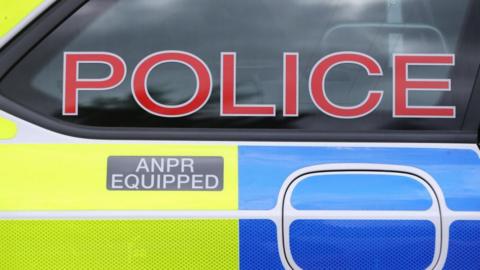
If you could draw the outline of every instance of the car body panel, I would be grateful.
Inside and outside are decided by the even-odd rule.
[[[129,133],[116,140],[108,138],[108,131],[102,130],[103,137],[75,135],[76,127],[65,125],[60,130],[34,120],[24,112],[16,114],[14,109],[0,109],[0,243],[0,268],[11,269],[372,269],[478,269],[480,258],[477,251],[480,247],[480,149],[472,140],[475,136],[451,133],[443,138],[462,143],[417,143],[437,138],[433,133],[421,138],[414,134],[408,135],[411,142],[381,142],[382,135],[369,139],[369,134],[355,134],[370,142],[347,142],[330,138],[330,143],[304,133],[308,140],[277,141],[275,132],[263,132],[261,140],[242,141],[223,139],[205,140],[209,134],[197,135],[194,130],[186,132],[197,141],[171,140],[128,140]],[[222,157],[224,186],[220,191],[195,191],[109,190],[107,183],[108,159],[112,156]],[[8,43],[56,1],[31,0],[15,6],[10,3],[0,4],[0,10],[9,14],[9,22],[0,27],[0,48]],[[326,177],[323,189],[315,191],[319,184],[307,184],[309,179]],[[408,184],[401,182],[407,178],[415,182]]]

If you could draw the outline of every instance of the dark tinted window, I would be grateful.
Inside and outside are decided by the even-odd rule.
[[[364,0],[254,0],[232,1],[197,0],[91,0],[55,30],[20,62],[0,84],[0,94],[44,116],[85,126],[120,127],[280,128],[315,131],[445,130],[457,130],[461,128],[477,69],[477,63],[462,61],[458,56],[463,53],[465,23],[472,14],[469,0]],[[209,67],[213,78],[212,94],[204,107],[194,114],[178,118],[166,118],[153,115],[142,109],[133,98],[131,90],[131,75],[137,63],[147,55],[162,50],[179,50],[191,53],[202,59]],[[452,79],[452,91],[416,91],[410,93],[409,104],[417,106],[456,106],[456,117],[451,119],[392,118],[392,57],[394,53],[456,54],[457,60],[454,66],[417,66],[409,68],[411,78]],[[111,91],[80,91],[78,116],[62,116],[62,85],[63,59],[65,51],[106,51],[122,56],[127,66],[127,75],[122,84]],[[309,93],[308,79],[315,63],[324,56],[339,51],[353,51],[370,55],[382,66],[383,76],[368,76],[361,66],[350,64],[339,65],[329,72],[326,82],[327,96],[333,102],[341,106],[353,106],[363,101],[369,90],[376,89],[384,91],[382,102],[371,114],[357,119],[338,119],[325,114],[314,105]],[[237,52],[237,104],[276,104],[276,117],[220,117],[220,66],[221,52]],[[162,104],[175,105],[189,100],[195,88],[195,78],[186,66],[176,63],[158,65],[151,73],[147,82],[151,97]],[[299,52],[299,117],[283,117],[283,52]],[[96,64],[81,64],[80,78],[100,78],[108,76],[108,66]]]

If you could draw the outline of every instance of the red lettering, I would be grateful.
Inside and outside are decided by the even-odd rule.
[[[78,115],[78,92],[82,90],[86,90],[90,91],[95,90],[109,90],[121,84],[124,79],[126,72],[126,66],[121,57],[110,53],[102,52],[65,52],[64,55],[63,102],[63,115]],[[110,74],[108,77],[100,79],[83,79],[79,78],[79,67],[81,63],[96,63],[110,65]]]
[[[140,106],[150,113],[164,117],[180,117],[192,114],[199,110],[205,105],[209,98],[212,90],[212,80],[210,71],[207,65],[199,58],[189,53],[180,51],[161,51],[148,56],[141,61],[136,67],[132,76],[132,91],[135,99]],[[153,99],[149,94],[147,87],[147,80],[150,72],[159,64],[174,62],[183,64],[189,67],[193,72],[196,77],[196,87],[195,92],[191,99],[179,105],[169,105],[161,104]]]
[[[222,53],[221,60],[221,116],[275,116],[275,105],[246,105],[248,104],[238,105],[236,102],[236,76],[235,72],[236,66],[236,53]]]
[[[451,83],[450,79],[445,79],[441,80],[437,79],[409,79],[409,66],[416,65],[444,65],[453,66],[455,60],[454,55],[449,54],[439,55],[402,54],[394,56],[394,78],[393,85],[394,89],[393,110],[393,116],[399,118],[455,118],[456,110],[456,106],[413,106],[408,104],[408,95],[410,91],[451,91]]]
[[[299,59],[298,53],[285,53],[284,56],[284,110],[283,115],[287,117],[288,116],[298,116],[298,67],[298,57]]]
[[[315,104],[321,111],[333,117],[340,118],[346,118],[350,119],[362,117],[372,112],[379,105],[383,95],[383,91],[370,90],[366,98],[361,104],[354,106],[340,106],[335,104],[329,100],[326,94],[325,87],[326,76],[331,69],[338,65],[347,63],[360,65],[367,70],[369,76],[378,76],[383,75],[381,67],[376,60],[369,56],[364,54],[353,52],[342,52],[328,55],[317,62],[312,71],[310,77],[309,86],[310,84],[310,94]]]

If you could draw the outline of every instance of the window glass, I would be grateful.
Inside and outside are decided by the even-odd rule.
[[[211,0],[93,0],[88,2],[56,29],[23,59],[0,84],[0,94],[42,115],[59,120],[84,126],[109,127],[257,128],[293,129],[311,131],[453,130],[461,129],[465,111],[473,85],[478,63],[459,60],[465,38],[462,34],[469,15],[469,0],[272,0],[215,1]],[[132,73],[139,62],[149,54],[167,50],[183,51],[197,56],[208,66],[212,77],[212,91],[207,103],[194,113],[179,117],[162,117],[148,112],[140,106],[132,94]],[[112,89],[103,91],[78,91],[78,114],[66,116],[62,111],[64,60],[64,52],[109,52],[119,56],[126,62],[126,76],[122,83]],[[394,54],[456,54],[456,65],[413,65],[408,68],[409,77],[415,79],[451,80],[451,91],[409,91],[408,106],[456,106],[455,117],[443,118],[393,117]],[[330,102],[338,107],[350,107],[358,105],[365,100],[370,90],[382,90],[383,95],[377,107],[367,114],[349,119],[333,116],[320,109],[310,94],[309,78],[317,61],[330,54],[347,51],[364,54],[377,61],[384,75],[370,77],[364,68],[357,64],[347,63],[334,66],[325,77],[325,94]],[[152,100],[167,106],[176,106],[190,100],[198,83],[190,67],[180,63],[164,63],[153,68],[145,82]],[[275,115],[261,116],[221,116],[221,52],[236,52],[236,104],[275,105]],[[298,53],[298,116],[284,117],[284,55],[285,51]],[[81,63],[79,67],[79,79],[102,79],[110,74],[109,66],[97,63]]]

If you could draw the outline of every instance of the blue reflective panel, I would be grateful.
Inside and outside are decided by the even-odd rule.
[[[456,221],[451,224],[449,233],[450,239],[448,253],[446,263],[444,269],[448,270],[451,269],[480,269],[480,221]]]
[[[407,176],[382,174],[328,174],[312,176],[303,180],[297,185],[293,191],[291,202],[294,208],[298,210],[426,210],[430,208],[432,204],[432,199],[426,188],[419,182]]]
[[[270,220],[239,220],[239,226],[240,232],[239,236],[240,246],[240,269],[269,269],[273,270],[278,269],[284,269],[281,262],[278,250],[277,233],[276,227],[274,222]]]
[[[293,222],[290,228],[290,246],[292,255],[296,264],[303,269],[390,269],[399,269],[403,270],[410,269],[425,269],[432,263],[435,247],[435,226],[429,221],[397,220],[298,220]]]
[[[295,171],[312,165],[335,163],[368,163],[402,165],[415,167],[431,175],[438,184],[442,190],[449,209],[456,211],[480,211],[480,157],[474,149],[411,148],[353,147],[316,147],[256,146],[239,146],[239,210],[265,210],[274,208],[281,188],[286,178]]]

